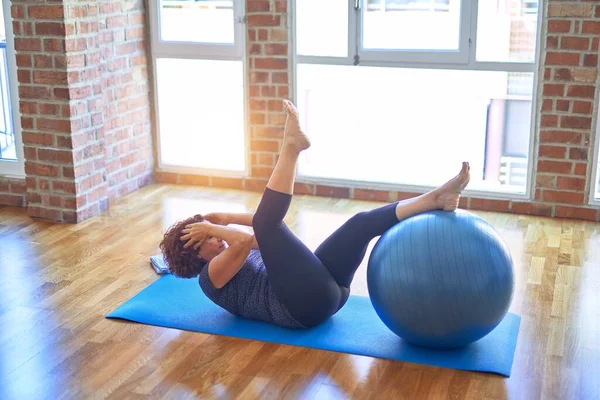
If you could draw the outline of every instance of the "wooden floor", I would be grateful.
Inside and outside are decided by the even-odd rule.
[[[426,399],[599,399],[600,391],[600,224],[493,213],[478,213],[495,226],[509,246],[516,264],[516,292],[511,311],[523,316],[511,377],[507,378],[336,353],[175,330],[105,319],[105,315],[156,279],[147,257],[157,253],[162,231],[174,221],[198,212],[222,211],[237,212],[255,211],[261,194],[153,184],[121,200],[106,213],[77,225],[62,225],[29,218],[25,209],[0,206],[0,399],[189,398],[266,399],[344,398],[393,399],[405,398]],[[379,205],[374,203],[311,197],[296,197],[285,222],[313,249],[336,227],[355,212]],[[358,272],[353,293],[366,295],[365,261]]]

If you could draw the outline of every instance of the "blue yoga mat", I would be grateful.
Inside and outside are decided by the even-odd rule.
[[[105,317],[123,319],[146,324],[269,342],[348,353],[470,371],[489,372],[506,376],[510,375],[520,322],[520,316],[509,313],[494,331],[478,341],[461,349],[443,350],[428,349],[410,345],[391,332],[381,321],[374,310],[368,297],[351,296],[345,306],[335,315],[319,326],[306,330],[287,329],[259,321],[252,321],[234,316],[213,303],[204,295],[196,279],[184,279],[169,275],[163,276],[109,314]]]

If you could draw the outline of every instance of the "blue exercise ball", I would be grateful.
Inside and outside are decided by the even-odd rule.
[[[453,212],[437,211],[424,213],[401,221],[383,234],[373,248],[368,262],[367,275],[369,295],[375,311],[389,329],[408,343],[432,348],[451,348],[463,346],[478,340],[492,331],[501,321],[508,311],[514,294],[514,277],[513,262],[507,246],[494,228],[483,219],[468,211],[457,210]]]

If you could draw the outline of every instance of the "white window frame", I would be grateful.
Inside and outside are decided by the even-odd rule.
[[[413,52],[391,51],[386,53],[389,57],[378,57],[378,59],[365,59],[360,56],[358,41],[361,36],[359,18],[363,0],[348,0],[348,55],[344,57],[334,57],[298,55],[296,47],[296,4],[303,0],[290,0],[291,14],[289,39],[292,50],[292,96],[297,102],[297,64],[316,64],[325,65],[387,67],[484,71],[517,72],[532,73],[534,85],[533,89],[527,174],[527,184],[524,192],[516,192],[505,189],[489,190],[467,188],[465,193],[474,198],[530,200],[535,192],[535,182],[533,172],[537,159],[535,155],[536,133],[539,116],[537,104],[539,104],[539,89],[543,75],[543,66],[539,63],[543,46],[541,44],[541,29],[543,21],[543,14],[539,14],[537,20],[536,46],[534,62],[484,62],[476,60],[478,12],[478,2],[488,0],[462,0],[462,5],[467,6],[470,11],[461,16],[461,24],[469,15],[468,30],[468,56],[465,62],[450,62],[442,57],[429,58]],[[349,179],[319,178],[298,174],[297,181],[301,183],[318,184],[359,188],[398,191],[424,191],[432,189],[426,186],[358,181]],[[540,12],[544,9],[541,0],[538,4]],[[440,54],[433,51],[431,54]]]
[[[156,71],[158,58],[167,58],[203,60],[222,60],[241,61],[243,65],[244,107],[244,130],[243,134],[244,148],[248,148],[249,140],[248,75],[245,45],[246,45],[245,0],[233,0],[234,24],[234,44],[205,43],[178,41],[168,41],[160,39],[160,6],[161,0],[149,0],[149,7],[151,47],[151,60],[153,71],[152,77],[153,89],[156,154],[156,171],[189,174],[197,174],[235,178],[247,176],[250,169],[250,155],[248,151],[245,152],[244,171],[237,171],[183,166],[165,163],[162,158],[161,146],[160,117],[160,111],[157,87],[158,83]]]
[[[600,207],[600,196],[595,198],[596,193],[600,191],[600,185],[598,182],[600,171],[599,172],[600,164],[600,116],[597,114],[600,109],[600,98],[596,98],[596,103],[597,111],[593,117],[596,129],[595,130],[595,135],[593,156],[591,162],[591,177],[589,195],[589,200],[588,204],[596,207]],[[596,92],[600,95],[600,90]]]
[[[5,23],[6,39],[7,76],[8,76],[9,94],[11,104],[12,112],[7,118],[12,118],[15,140],[15,145],[17,160],[0,160],[0,176],[19,178],[24,178],[25,176],[23,143],[22,138],[22,131],[20,115],[20,108],[18,92],[18,83],[16,59],[16,55],[14,45],[14,36],[11,13],[11,1],[3,1],[2,5]]]
[[[366,49],[362,47],[362,42],[358,37],[362,37],[363,31],[363,10],[365,0],[355,0],[354,10],[358,12],[356,17],[358,26],[357,36],[358,54],[360,58],[360,64],[364,66],[364,62],[403,62],[436,63],[461,64],[467,63],[469,59],[469,40],[471,21],[469,14],[461,11],[460,18],[459,48],[455,51],[435,50],[424,50],[420,51],[396,49],[386,51]],[[460,0],[460,10],[471,8],[471,0]]]

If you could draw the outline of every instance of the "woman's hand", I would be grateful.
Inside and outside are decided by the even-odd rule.
[[[180,240],[188,242],[183,246],[186,248],[193,246],[196,248],[200,246],[208,236],[208,231],[210,222],[205,221],[196,223],[188,224],[182,231],[183,235]],[[198,244],[196,246],[193,245]]]
[[[231,220],[228,213],[221,213],[217,212],[219,213],[211,213],[204,216],[205,219],[210,222],[217,225],[221,225],[225,226],[231,223]]]

